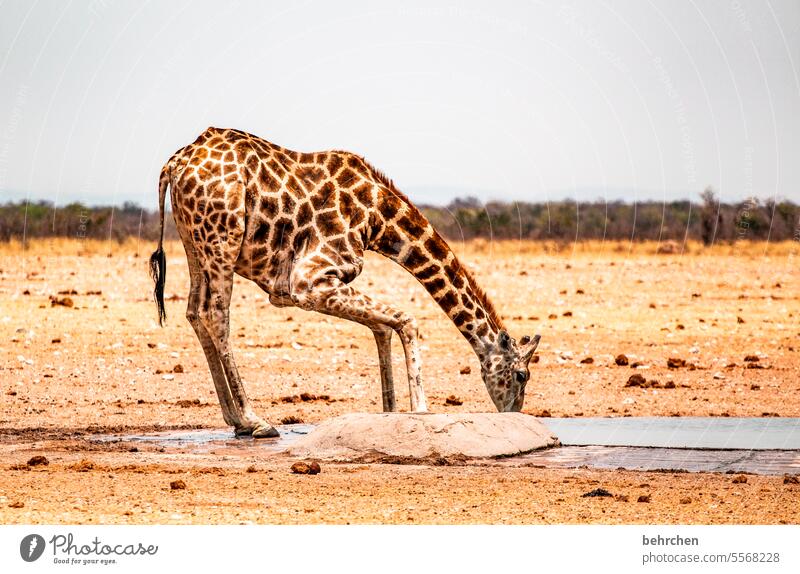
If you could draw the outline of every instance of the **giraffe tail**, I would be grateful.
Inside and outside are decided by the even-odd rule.
[[[164,213],[165,199],[168,187],[170,183],[170,175],[171,167],[168,162],[161,170],[159,181],[159,204],[160,226],[160,235],[157,249],[152,254],[149,261],[150,274],[155,283],[154,296],[157,305],[159,321],[161,327],[166,317],[164,301],[164,291],[166,276],[166,256],[163,248],[164,230]]]

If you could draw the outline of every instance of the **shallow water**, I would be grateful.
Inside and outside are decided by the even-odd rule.
[[[657,448],[617,446],[566,446],[526,454],[511,459],[515,464],[522,463],[549,468],[575,468],[584,466],[601,469],[622,469],[643,471],[664,470],[696,472],[741,472],[770,475],[795,474],[800,473],[800,451],[792,450],[720,450]]]
[[[219,447],[238,449],[252,449],[256,452],[277,453],[286,449],[298,439],[312,431],[315,425],[301,424],[294,425],[279,425],[275,427],[280,433],[280,437],[255,439],[250,436],[237,437],[230,428],[222,429],[205,429],[125,435],[104,435],[93,438],[104,442],[116,441],[149,443],[168,448],[186,449],[196,452],[206,452],[214,448]]]
[[[541,420],[560,440],[563,446],[503,459],[502,464],[527,464],[552,468],[574,468],[584,466],[603,469],[656,470],[673,470],[693,472],[745,472],[776,475],[800,473],[800,418],[716,418],[706,417],[654,418],[546,418]],[[148,443],[180,451],[197,453],[220,452],[269,455],[284,451],[298,439],[314,430],[314,424],[278,425],[280,436],[273,439],[254,439],[250,437],[235,437],[230,429],[207,429],[141,434],[96,436],[94,440]]]
[[[586,446],[590,445],[607,446],[653,447],[680,449],[760,450],[800,449],[800,418],[671,417],[587,418],[546,418],[540,419],[560,440],[564,446]]]

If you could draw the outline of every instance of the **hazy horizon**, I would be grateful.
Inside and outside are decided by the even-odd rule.
[[[796,2],[589,2],[468,4],[412,2],[401,6],[356,2],[340,4],[182,1],[158,4],[13,0],[0,5],[0,202],[24,200],[115,206],[129,200],[149,209],[155,208],[157,172],[168,157],[210,125],[239,128],[295,150],[348,149],[364,155],[416,202],[444,206],[457,197],[517,201],[697,201],[705,186],[712,186],[726,203],[752,197],[800,200],[800,81],[795,59],[800,55],[800,5]]]

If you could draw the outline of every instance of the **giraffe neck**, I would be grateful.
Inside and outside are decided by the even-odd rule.
[[[500,318],[486,295],[469,272],[460,262],[450,247],[416,208],[408,203],[408,211],[393,224],[385,224],[382,234],[369,247],[398,263],[413,275],[431,295],[471,345],[483,365],[487,351],[496,342],[498,334],[504,327]],[[416,234],[409,233],[409,229],[417,230]],[[414,225],[406,223],[410,218]]]

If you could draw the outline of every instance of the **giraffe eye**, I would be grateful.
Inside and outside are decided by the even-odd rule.
[[[514,376],[517,383],[522,384],[526,382],[528,378],[528,374],[526,371],[518,370],[519,371],[515,371]]]

